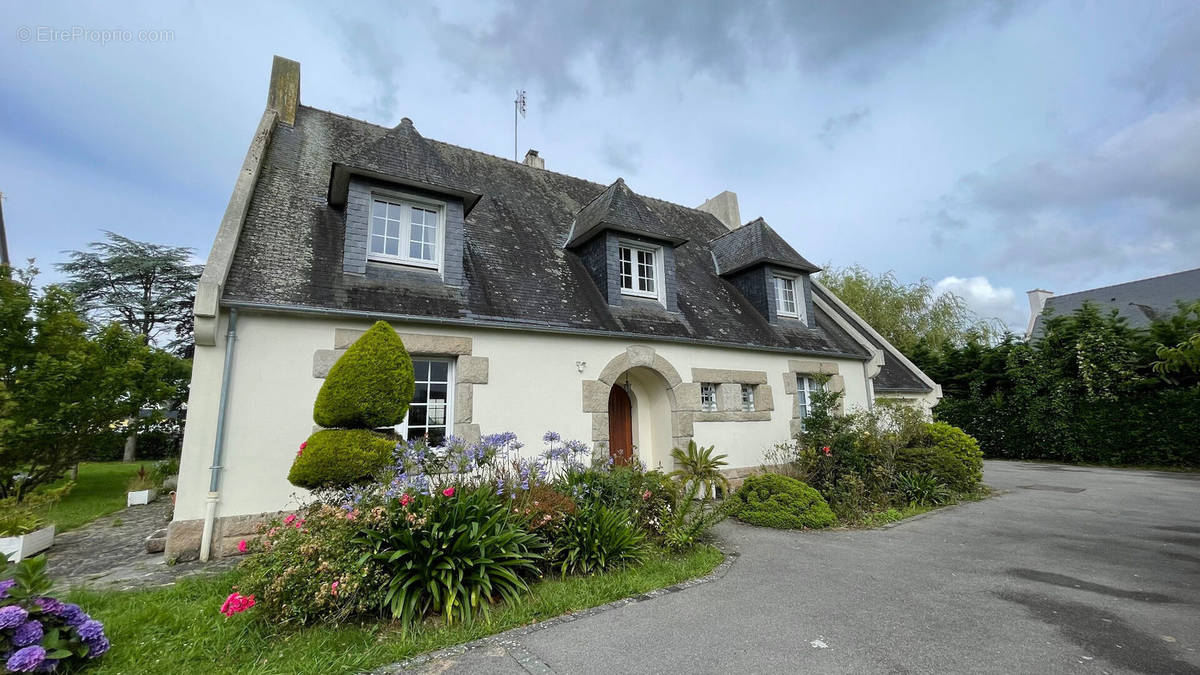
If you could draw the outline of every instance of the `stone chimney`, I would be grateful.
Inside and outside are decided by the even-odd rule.
[[[540,158],[538,151],[533,149],[529,149],[522,163],[528,166],[539,169],[544,169],[545,165],[544,158]]]
[[[300,100],[300,66],[299,62],[284,58],[276,55],[273,61],[266,109],[275,111],[279,116],[279,120],[289,125],[294,125],[296,113]]]
[[[1031,336],[1037,319],[1041,314],[1045,306],[1046,300],[1054,295],[1053,292],[1042,289],[1027,290],[1027,294],[1030,308],[1030,315],[1026,331],[1026,338]]]
[[[737,195],[730,191],[726,190],[715,196],[696,208],[713,215],[731,231],[737,229],[742,225]]]

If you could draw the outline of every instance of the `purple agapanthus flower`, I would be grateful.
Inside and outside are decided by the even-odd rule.
[[[44,635],[44,630],[39,620],[29,620],[14,628],[11,639],[12,643],[15,647],[23,647],[33,645],[39,643]]]
[[[561,441],[561,436],[558,432],[552,431],[547,431],[542,438],[545,443],[555,443]]]
[[[110,647],[110,641],[103,635],[93,640],[84,641],[89,648],[87,655],[87,658],[96,658],[108,651]]]
[[[58,615],[68,626],[77,626],[91,619],[79,606],[71,603],[64,603]]]
[[[8,592],[12,587],[16,585],[15,580],[11,579],[7,579],[0,581],[0,598],[4,598],[8,597]]]
[[[81,639],[85,641],[89,641],[98,638],[104,637],[103,626],[99,621],[93,619],[89,619],[77,627],[77,631]]]
[[[7,669],[13,672],[32,672],[43,664],[46,659],[46,650],[42,647],[38,645],[34,645],[25,647],[17,651],[7,659],[5,665]]]
[[[12,605],[0,608],[0,629],[6,629],[15,627],[20,625],[27,620],[28,614],[26,610],[19,606],[15,605]]]

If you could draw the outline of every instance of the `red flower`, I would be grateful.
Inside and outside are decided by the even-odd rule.
[[[822,451],[823,449],[824,454],[828,456],[831,455],[831,450],[830,446],[826,445],[827,446],[823,446]]]
[[[299,448],[301,451],[305,449],[307,445],[307,441],[303,441],[299,446]]]
[[[443,490],[441,494],[445,497],[453,497],[455,493],[455,489],[452,487]]]
[[[411,495],[404,494],[400,497],[399,501],[402,507],[407,507],[412,501]]]

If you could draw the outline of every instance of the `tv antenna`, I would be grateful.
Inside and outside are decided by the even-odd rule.
[[[518,136],[517,132],[518,118],[518,112],[521,118],[524,118],[526,113],[526,93],[524,89],[516,91],[516,97],[514,101],[514,161],[519,161],[518,154]]]

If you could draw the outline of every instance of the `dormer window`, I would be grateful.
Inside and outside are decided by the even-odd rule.
[[[372,260],[438,269],[440,265],[440,248],[442,240],[444,205],[431,202],[375,196],[372,200],[368,248],[368,259]]]
[[[644,246],[623,241],[618,244],[618,252],[621,293],[627,295],[662,300],[662,290],[661,248]]]
[[[774,275],[774,281],[778,316],[801,319],[800,306],[797,300],[796,285],[796,277]]]

